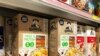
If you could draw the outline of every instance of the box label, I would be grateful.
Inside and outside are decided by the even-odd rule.
[[[75,47],[75,37],[73,36],[69,36],[69,47]]]
[[[89,43],[95,43],[96,41],[96,37],[86,37],[88,38],[87,41]]]
[[[36,35],[32,34],[24,34],[23,37],[23,47],[26,48],[35,48],[36,46]]]
[[[65,35],[61,35],[60,40],[60,47],[63,48],[68,48],[69,46],[69,36]]]
[[[36,36],[36,46],[37,48],[41,47],[45,47],[45,36],[37,35]]]
[[[84,37],[82,36],[77,36],[77,44],[83,44],[84,42]]]
[[[77,36],[76,42],[76,46],[78,54],[76,55],[83,56],[84,56],[84,50],[85,52],[84,45],[84,36]]]

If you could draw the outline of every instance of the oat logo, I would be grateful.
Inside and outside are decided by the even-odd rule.
[[[94,31],[93,33],[94,29],[92,27],[91,30],[90,35],[94,35]]]
[[[65,32],[73,32],[71,25],[72,25],[72,24],[69,20],[67,23],[67,28],[66,26]]]
[[[21,18],[21,20],[23,23],[27,23],[28,21],[28,17],[25,15],[24,14]]]
[[[51,21],[50,30],[56,30],[57,29],[56,24],[56,22],[54,20],[52,23]]]
[[[81,30],[79,25],[77,28],[77,33],[80,34],[81,34]]]
[[[62,19],[60,19],[59,22],[60,25],[64,25],[64,20]]]
[[[37,19],[33,19],[31,26],[29,29],[31,31],[42,31],[39,24],[39,20]]]

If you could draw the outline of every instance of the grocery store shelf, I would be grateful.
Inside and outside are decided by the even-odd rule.
[[[65,18],[73,20],[84,23],[91,25],[98,26],[98,25],[100,22],[100,20],[96,20],[91,17],[93,16],[85,12],[83,12],[79,10],[74,8],[67,5],[66,4],[66,8],[64,4],[60,3],[56,3],[51,1],[53,0],[45,1],[45,2],[41,0],[15,0],[17,1],[13,0],[0,0],[0,7],[10,8],[11,9],[23,11],[28,12],[32,12],[33,14],[34,11],[37,12],[49,15],[53,15],[53,16]],[[59,4],[62,6],[57,5]]]

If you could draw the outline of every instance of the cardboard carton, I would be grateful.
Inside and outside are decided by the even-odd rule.
[[[75,45],[77,49],[78,53],[76,54],[79,56],[85,56],[84,52],[85,50],[85,27],[82,25],[77,25],[77,30],[76,41],[76,45]]]
[[[58,56],[58,55],[60,56],[69,55],[67,54],[69,47],[74,47],[75,45],[75,35],[74,37],[75,33],[75,29],[74,31],[76,24],[76,22],[65,19],[59,18],[54,19],[50,20],[50,31],[49,44],[49,55],[52,56]]]
[[[97,56],[96,51],[96,45],[97,47],[96,42],[96,34],[95,27],[90,26],[86,26],[86,33],[85,42],[86,46],[85,47],[86,51],[85,56]]]
[[[11,45],[13,45],[12,49],[13,53],[12,52],[13,56],[30,56],[41,55],[39,56],[43,55],[48,56],[48,20],[44,18],[34,17],[36,16],[31,16],[23,14],[19,14],[15,17],[14,18],[13,22],[14,21],[13,25],[14,23],[13,28],[14,33],[13,31],[14,35],[13,44]]]

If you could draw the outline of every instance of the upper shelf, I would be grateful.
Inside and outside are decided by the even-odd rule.
[[[98,23],[99,25],[100,21],[100,18],[94,18],[96,17],[92,15],[77,9],[68,5],[66,5],[62,3],[58,2],[54,0],[15,0],[17,1],[13,0],[0,0],[0,6],[3,7],[9,8],[22,11],[28,11],[28,12],[30,11],[34,11],[46,14],[56,16],[70,19],[75,20],[79,22],[86,23],[92,25],[96,25],[96,27]]]

